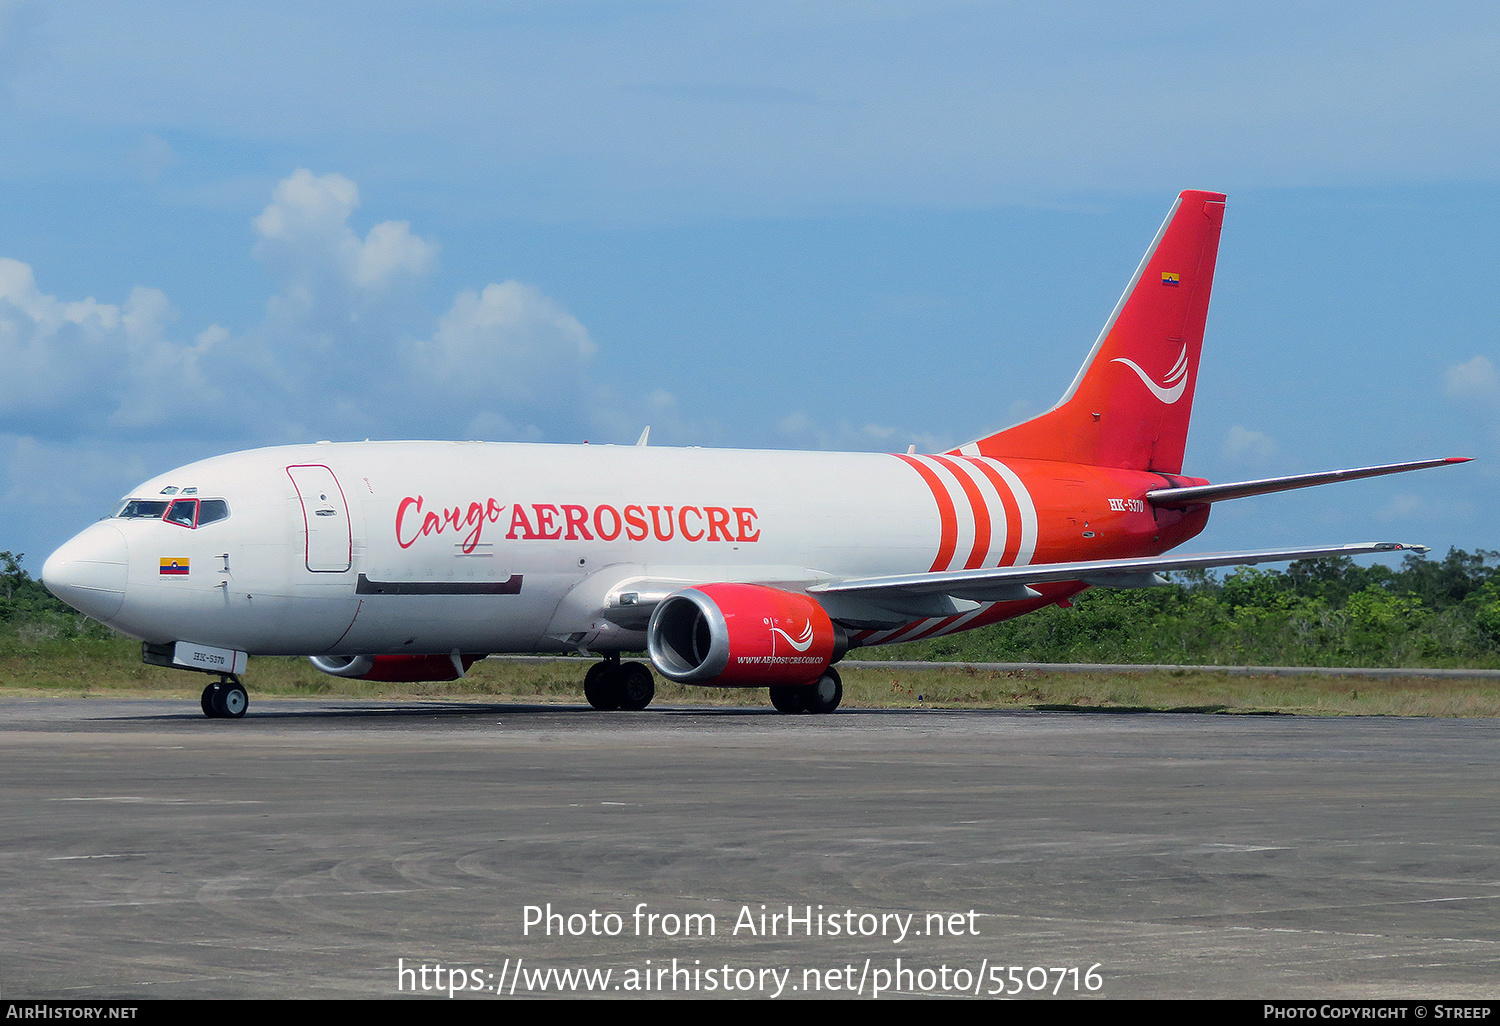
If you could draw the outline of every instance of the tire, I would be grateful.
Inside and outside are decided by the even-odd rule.
[[[629,662],[621,665],[615,676],[616,689],[619,699],[619,708],[631,711],[638,711],[646,708],[654,697],[654,678],[649,668],[638,662]]]
[[[215,700],[219,685],[215,683],[211,683],[203,689],[200,704],[204,715],[209,718],[217,718],[220,714],[215,711]]]
[[[769,687],[770,699],[777,711],[786,714],[794,714],[807,711],[805,696],[811,689],[806,686],[796,686],[785,685]]]
[[[596,710],[609,711],[620,708],[622,696],[617,677],[609,663],[599,662],[590,667],[586,674],[584,684],[584,694],[590,705]]]
[[[821,714],[830,713],[836,710],[841,702],[843,690],[840,675],[830,666],[812,687],[803,689],[804,693],[803,699],[809,712]]]
[[[243,685],[234,682],[215,686],[215,692],[211,703],[217,716],[227,718],[241,718],[245,715],[248,705],[248,694]]]

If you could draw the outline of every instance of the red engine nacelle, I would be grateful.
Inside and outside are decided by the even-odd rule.
[[[327,674],[349,678],[389,682],[425,682],[450,681],[462,678],[473,662],[482,657],[475,655],[445,655],[391,654],[387,655],[335,656],[312,656],[308,659],[316,668]]]
[[[847,648],[847,640],[817,602],[808,596],[759,585],[722,583],[681,590],[665,598],[654,611],[647,630],[648,648],[653,664],[665,677],[684,683],[760,687],[814,682]]]

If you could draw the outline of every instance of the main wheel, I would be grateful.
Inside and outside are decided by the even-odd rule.
[[[803,699],[809,712],[816,713],[830,713],[837,709],[841,701],[843,691],[841,679],[837,671],[830,666],[812,687],[802,689],[804,693]]]
[[[248,705],[248,694],[243,685],[235,681],[216,684],[211,704],[217,716],[228,718],[241,718],[245,715]]]
[[[220,714],[215,711],[215,702],[216,694],[220,685],[216,683],[211,683],[204,688],[201,697],[201,707],[204,715],[209,718],[217,718]]]
[[[650,670],[644,665],[638,662],[623,663],[615,673],[616,690],[619,696],[619,707],[624,710],[637,711],[646,708],[654,697],[654,679]]]
[[[591,706],[597,710],[604,711],[619,709],[623,698],[614,666],[607,662],[599,662],[590,667],[585,676],[584,687],[585,696]]]
[[[770,698],[773,705],[780,713],[793,714],[808,711],[804,695],[812,690],[806,686],[781,685],[769,687]]]

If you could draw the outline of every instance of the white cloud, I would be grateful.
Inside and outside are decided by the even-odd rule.
[[[583,324],[533,286],[508,281],[485,286],[483,290],[460,292],[431,338],[410,344],[406,356],[409,377],[428,380],[461,397],[482,396],[507,402],[556,401],[580,390],[584,366],[597,350]]]
[[[118,430],[137,437],[179,416],[185,405],[214,404],[215,416],[194,422],[193,438],[219,437],[224,448],[320,438],[439,437],[628,441],[647,423],[658,423],[666,438],[690,436],[668,391],[624,399],[589,374],[598,347],[577,317],[532,285],[510,280],[458,292],[444,311],[424,306],[417,291],[397,287],[429,270],[438,246],[415,235],[405,222],[382,221],[360,239],[349,224],[359,205],[359,189],[349,178],[300,170],[278,183],[266,208],[255,218],[253,256],[274,272],[278,282],[262,322],[236,331],[217,323],[193,332],[181,325],[166,292],[137,285],[122,303],[62,299],[42,291],[29,264],[0,258],[0,429],[39,438],[94,437]]]
[[[1481,354],[1464,363],[1449,367],[1446,373],[1446,391],[1449,396],[1457,398],[1500,398],[1500,373],[1489,359]]]
[[[1261,432],[1249,430],[1239,425],[1231,427],[1222,447],[1222,453],[1228,459],[1248,463],[1257,463],[1265,461],[1276,453],[1276,443],[1271,437]]]
[[[195,401],[215,398],[197,370],[199,350],[174,344],[166,335],[166,324],[175,318],[166,294],[157,289],[135,286],[121,309],[121,354],[123,360],[124,398],[111,418],[112,423],[130,427],[144,426],[160,422],[190,396]]]
[[[251,254],[282,279],[283,298],[272,310],[287,318],[303,315],[316,306],[316,300],[330,301],[340,297],[325,294],[331,286],[344,286],[359,294],[380,293],[402,280],[424,276],[434,265],[439,246],[412,234],[409,222],[387,221],[374,225],[362,241],[348,223],[361,201],[356,183],[336,173],[317,176],[303,167],[279,183],[273,193],[272,201],[252,223],[259,238]]]
[[[265,322],[234,343],[235,361],[285,408],[287,394],[305,394],[298,412],[311,420],[291,428],[328,437],[452,435],[471,438],[526,439],[575,435],[601,412],[589,397],[588,364],[597,349],[583,323],[532,285],[509,280],[459,292],[441,314],[421,304],[416,290],[401,287],[424,276],[434,265],[439,246],[414,234],[406,221],[383,221],[360,238],[349,223],[361,203],[358,185],[344,176],[298,170],[276,186],[271,202],[253,222],[257,238],[252,254],[279,279]]]
[[[190,394],[197,402],[217,398],[198,371],[198,360],[215,339],[201,337],[193,346],[172,342],[166,328],[176,315],[161,290],[136,286],[122,306],[92,299],[66,301],[40,291],[31,266],[10,258],[0,258],[0,367],[0,419],[46,435],[75,434],[107,424],[130,429],[160,422],[174,405]]]
[[[352,232],[347,227],[348,218],[360,204],[357,185],[345,177],[335,174],[316,176],[303,167],[278,184],[273,193],[272,203],[252,222],[257,234],[268,242],[313,238],[332,238],[342,241],[346,234],[352,238]]]
[[[74,360],[103,349],[102,339],[119,328],[119,309],[90,299],[80,303],[65,303],[38,290],[31,266],[12,259],[0,259],[0,361],[6,372],[0,379],[0,410],[8,411],[51,405],[68,386],[70,377],[82,368]]]
[[[352,277],[355,283],[365,289],[383,289],[401,275],[421,276],[427,272],[434,262],[438,246],[412,235],[408,222],[387,221],[374,225],[363,244],[357,244],[354,250]]]

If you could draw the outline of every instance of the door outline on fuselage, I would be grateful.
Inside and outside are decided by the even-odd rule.
[[[352,529],[347,501],[341,485],[333,471],[325,465],[287,465],[286,471],[297,493],[303,514],[306,570],[317,573],[345,573],[352,567]]]

